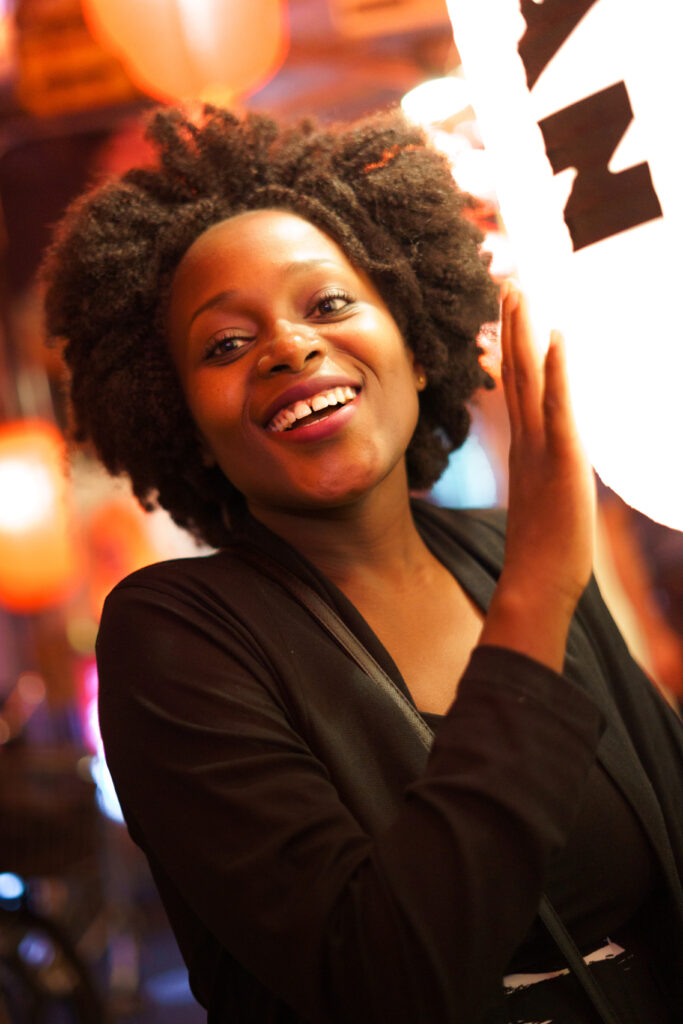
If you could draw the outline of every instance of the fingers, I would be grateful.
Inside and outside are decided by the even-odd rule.
[[[501,324],[502,372],[503,384],[512,435],[537,434],[543,430],[543,415],[542,402],[543,388],[542,373],[534,346],[526,301],[514,282],[505,281],[501,289],[502,301]]]
[[[514,385],[514,362],[511,349],[512,315],[517,304],[518,298],[517,294],[512,290],[514,286],[511,281],[504,281],[501,287],[501,375],[506,403],[511,427],[519,422],[519,413],[516,389]]]
[[[502,378],[512,437],[532,442],[536,439],[541,443],[546,441],[558,443],[575,440],[578,435],[571,404],[563,338],[559,332],[553,331],[544,363],[540,365],[533,339],[526,300],[514,281],[505,281],[501,288],[502,305],[501,322]]]
[[[578,434],[571,404],[563,335],[553,330],[545,360],[545,382],[543,398],[543,413],[548,440],[552,443],[576,439]]]

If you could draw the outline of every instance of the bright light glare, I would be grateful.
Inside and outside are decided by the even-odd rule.
[[[671,527],[683,530],[683,488],[680,481],[678,449],[683,432],[683,344],[674,302],[680,288],[680,255],[683,220],[683,191],[680,187],[680,148],[675,128],[680,90],[678,8],[667,0],[651,0],[646,15],[623,18],[623,0],[602,0],[588,11],[529,91],[517,41],[525,27],[518,0],[447,0],[457,44],[487,154],[492,162],[501,214],[512,245],[522,287],[527,292],[540,346],[546,344],[550,327],[558,327],[565,334],[573,399],[579,427],[590,457],[603,480],[635,508]],[[613,173],[646,162],[664,215],[575,250],[563,213],[576,175],[572,168],[553,176],[538,122],[623,81],[634,116],[608,166]]]
[[[181,24],[185,36],[196,50],[198,55],[210,59],[215,48],[216,22],[213,4],[194,0],[176,0],[176,14]]]
[[[14,458],[7,458],[0,463],[0,529],[10,532],[22,532],[30,530],[48,519],[53,511],[55,499],[52,479],[48,470],[38,460]]]
[[[491,254],[492,260],[489,268],[492,276],[498,280],[508,277],[515,277],[516,269],[514,252],[506,235],[498,231],[486,233],[482,247],[483,251]]]
[[[424,82],[407,93],[401,101],[401,106],[407,118],[414,123],[425,126],[443,121],[465,110],[470,103],[468,86],[463,79],[455,77],[445,77]]]
[[[482,149],[468,149],[458,154],[453,164],[453,175],[458,185],[462,190],[480,198],[495,201],[496,197],[493,170],[487,153]]]
[[[23,895],[25,891],[25,886],[23,880],[18,876],[9,872],[4,872],[0,874],[0,900],[5,901],[14,901],[20,899]]]
[[[446,155],[453,165],[462,153],[472,149],[472,144],[468,138],[459,132],[448,132],[438,129],[434,129],[430,131],[430,138],[432,143],[435,148]]]

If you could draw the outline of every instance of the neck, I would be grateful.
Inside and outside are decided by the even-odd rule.
[[[371,492],[345,504],[327,508],[276,509],[252,504],[250,510],[253,516],[289,543],[342,589],[361,579],[373,576],[401,580],[432,559],[416,528],[410,507],[407,480],[404,471],[400,477],[389,478]]]

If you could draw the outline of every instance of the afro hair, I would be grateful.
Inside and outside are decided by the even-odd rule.
[[[136,496],[146,508],[165,507],[176,523],[210,545],[220,548],[245,508],[244,500],[216,466],[207,467],[170,356],[164,327],[168,298],[175,269],[192,242],[211,225],[249,209],[282,208],[303,216],[336,241],[352,263],[370,276],[427,376],[428,384],[420,396],[420,418],[406,455],[410,487],[420,490],[431,487],[445,467],[449,453],[464,442],[471,422],[466,404],[476,389],[492,382],[479,363],[478,335],[483,324],[498,319],[497,291],[480,248],[482,235],[466,215],[474,200],[458,190],[446,161],[399,112],[378,115],[350,125],[321,127],[309,120],[284,128],[268,117],[253,114],[240,118],[225,110],[206,106],[199,121],[174,108],[155,111],[147,130],[158,155],[154,166],[135,169],[92,190],[69,207],[42,267],[46,283],[46,327],[51,338],[61,340],[69,373],[71,412],[75,439],[90,442],[111,474],[128,473]]]

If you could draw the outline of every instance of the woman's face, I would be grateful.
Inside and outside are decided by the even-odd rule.
[[[284,211],[263,210],[242,214],[211,227],[192,244],[179,266],[173,282],[168,321],[172,356],[191,412],[209,458],[215,460],[257,517],[259,509],[301,510],[349,504],[394,473],[404,473],[403,456],[417,422],[418,406],[415,362],[391,314],[367,276],[354,268],[337,244],[306,220]]]

